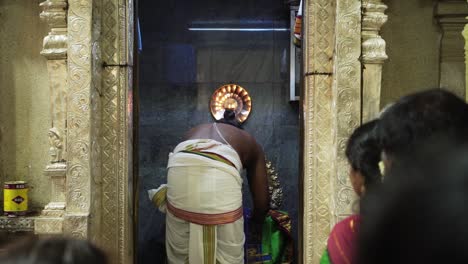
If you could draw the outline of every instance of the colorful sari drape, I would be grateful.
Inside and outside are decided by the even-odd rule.
[[[356,263],[355,252],[356,254],[357,236],[357,232],[359,228],[360,220],[360,215],[353,215],[336,224],[331,232],[328,240],[327,247],[321,259],[320,264],[351,264]]]

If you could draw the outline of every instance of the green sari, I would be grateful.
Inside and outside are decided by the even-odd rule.
[[[329,254],[327,249],[326,248],[320,260],[320,264],[332,264],[332,263],[330,259]]]
[[[263,224],[262,231],[262,238],[261,243],[251,243],[247,242],[245,246],[246,252],[246,259],[245,263],[264,263],[268,264],[285,263],[292,263],[293,255],[293,240],[291,234],[291,220],[287,213],[274,210],[270,210]],[[248,230],[248,225],[246,225],[246,241],[251,241]],[[248,223],[249,215],[247,212],[245,222]]]

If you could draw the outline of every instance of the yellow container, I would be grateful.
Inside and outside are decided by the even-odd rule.
[[[26,181],[12,181],[8,182],[5,182],[4,187],[4,214],[11,216],[26,215],[28,208],[28,187]]]

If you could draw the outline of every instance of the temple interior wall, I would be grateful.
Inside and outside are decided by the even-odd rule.
[[[416,1],[400,0],[384,1],[388,8],[386,12],[388,16],[388,22],[382,27],[381,34],[387,45],[387,52],[389,59],[384,63],[382,77],[381,100],[381,108],[391,102],[404,95],[426,89],[439,87],[439,62],[441,30],[434,17],[434,7],[437,1],[431,0],[420,0]]]
[[[48,179],[42,174],[48,159],[48,138],[47,133],[50,126],[49,103],[49,90],[46,63],[46,59],[40,55],[43,37],[47,35],[47,23],[40,21],[39,0],[28,1],[2,0],[0,4],[0,35],[2,39],[0,43],[0,175],[0,183],[9,180],[26,180],[30,185],[30,207],[43,207],[48,201]],[[0,200],[3,200],[3,193],[0,187]]]

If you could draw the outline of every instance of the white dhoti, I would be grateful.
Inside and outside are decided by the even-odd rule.
[[[240,173],[242,165],[237,152],[228,145],[212,140],[190,140],[180,143],[170,155],[168,165],[168,184],[150,192],[150,197],[163,212],[167,210],[166,223],[166,239],[167,255],[169,263],[220,263],[232,264],[244,262],[244,253],[243,249],[245,238],[243,230],[242,203],[242,181]],[[164,202],[167,196],[167,203]]]

